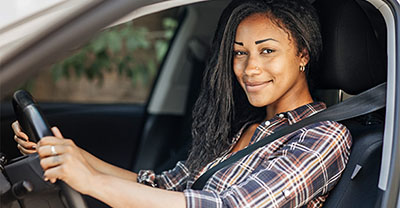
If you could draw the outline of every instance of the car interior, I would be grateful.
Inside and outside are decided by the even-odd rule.
[[[161,66],[148,101],[145,105],[121,104],[82,104],[60,103],[39,103],[51,126],[58,126],[66,137],[73,138],[78,145],[104,160],[120,167],[134,171],[145,169],[153,169],[156,173],[173,168],[177,161],[186,159],[191,143],[191,112],[201,86],[203,73],[208,57],[215,48],[212,43],[218,43],[222,34],[216,29],[218,25],[225,25],[229,8],[222,12],[230,0],[219,0],[183,6],[179,26]],[[323,51],[317,68],[310,72],[314,99],[326,102],[328,107],[348,97],[358,94],[386,81],[388,76],[387,31],[385,20],[381,13],[370,2],[362,0],[338,0],[334,1],[314,0],[313,4],[319,13],[323,43]],[[383,137],[385,129],[385,108],[379,111],[341,122],[350,129],[353,139],[352,152],[346,168],[339,182],[329,195],[323,207],[380,207],[383,191],[378,188],[383,150]],[[1,152],[6,154],[9,160],[21,156],[14,141],[11,125],[15,118],[11,102],[1,101]],[[88,207],[109,207],[92,198],[83,196]]]

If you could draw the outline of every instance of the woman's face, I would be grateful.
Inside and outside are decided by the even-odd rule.
[[[308,55],[301,55],[305,53],[298,53],[294,39],[290,37],[288,33],[276,25],[264,14],[253,14],[242,21],[237,28],[234,47],[233,69],[238,81],[244,90],[250,103],[254,106],[259,107],[274,105],[278,108],[283,105],[292,105],[302,100],[301,96],[305,93],[309,93],[306,80],[305,73],[299,70],[300,66],[305,66],[309,60]],[[285,111],[291,109],[281,109]]]

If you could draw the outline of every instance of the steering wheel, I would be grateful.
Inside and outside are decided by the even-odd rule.
[[[11,184],[18,184],[25,183],[25,188],[22,184],[22,192],[19,191],[20,195],[14,193],[20,204],[22,203],[24,207],[54,207],[83,208],[87,207],[80,193],[77,192],[64,182],[59,180],[54,184],[52,184],[43,180],[43,174],[44,172],[40,165],[40,159],[37,153],[20,157],[9,162],[9,164],[5,166],[5,171],[9,179]],[[37,142],[43,137],[48,136],[53,136],[53,134],[48,123],[38,105],[30,94],[22,89],[14,93],[12,102],[17,119],[22,129],[29,137],[32,141]]]

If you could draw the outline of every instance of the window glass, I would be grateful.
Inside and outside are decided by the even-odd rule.
[[[107,29],[102,32],[79,50],[69,57],[55,64],[26,83],[23,88],[27,89],[38,101],[53,102],[96,103],[146,103],[159,68],[165,56],[178,25],[179,13],[179,9],[169,10],[145,16],[127,23]]]

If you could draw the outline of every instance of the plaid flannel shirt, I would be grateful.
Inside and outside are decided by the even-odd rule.
[[[184,192],[187,207],[317,207],[321,207],[329,192],[338,181],[350,155],[351,139],[350,133],[345,126],[333,121],[324,121],[304,127],[290,134],[280,138],[246,156],[235,163],[218,171],[207,182],[202,190],[194,190],[190,188],[198,177],[206,171],[232,155],[231,150],[240,137],[245,125],[234,138],[232,148],[221,157],[208,164],[195,178],[190,178],[189,171],[183,162],[178,162],[175,168],[157,175],[150,171],[140,171],[138,175],[138,182],[169,190]],[[251,144],[273,133],[278,129],[284,126],[293,124],[326,108],[325,104],[318,102],[302,106],[292,111],[279,114],[270,120],[264,122],[258,126],[251,140]]]

